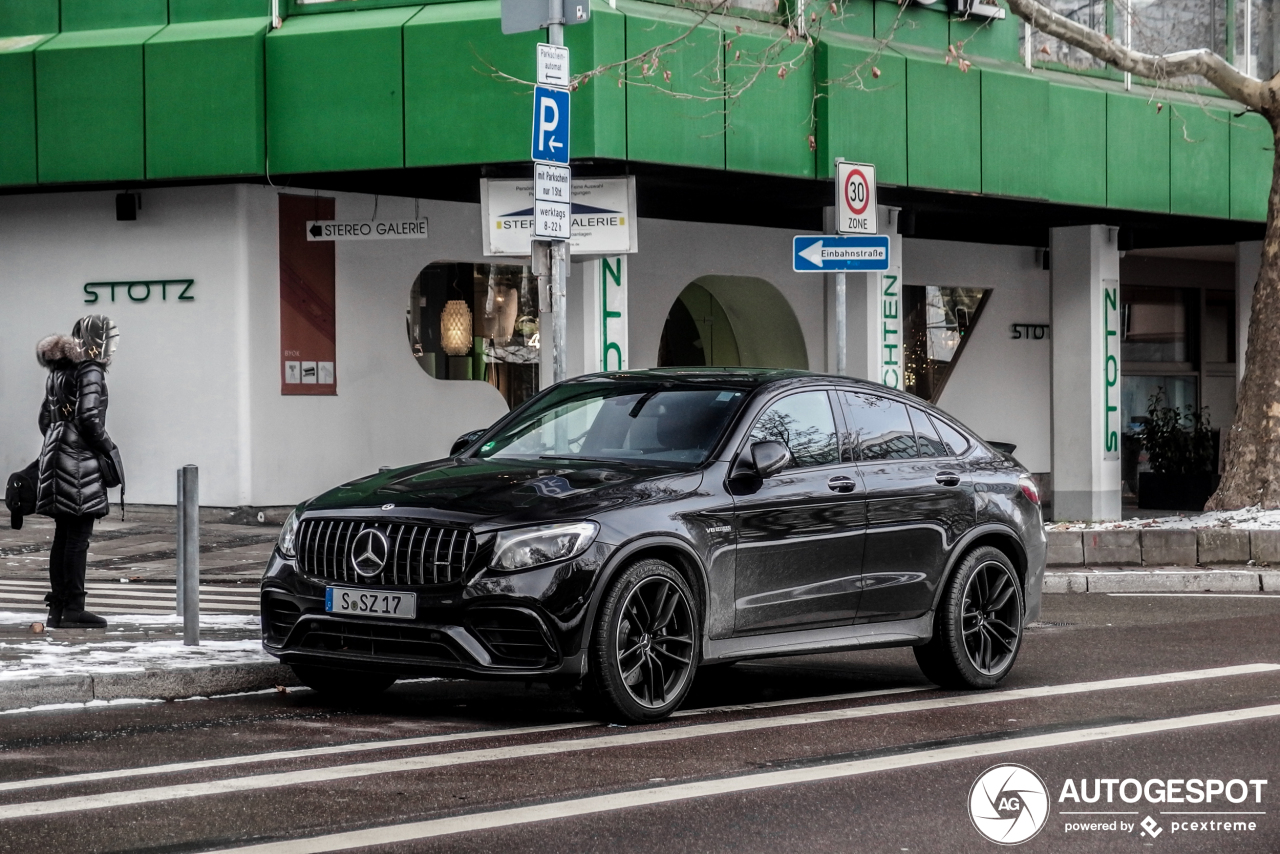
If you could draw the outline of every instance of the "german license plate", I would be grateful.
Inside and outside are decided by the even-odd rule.
[[[325,612],[406,619],[413,619],[416,615],[416,595],[411,593],[330,587],[326,589]]]

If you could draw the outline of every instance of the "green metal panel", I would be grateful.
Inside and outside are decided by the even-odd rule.
[[[146,116],[146,159],[148,179],[263,173],[265,152],[263,40],[271,19],[262,17],[170,25],[145,44]]]
[[[969,57],[991,58],[1012,63],[1021,63],[1019,40],[1022,21],[1011,13],[1006,13],[1005,19],[984,19],[950,20],[950,41],[957,45],[963,41],[962,53]]]
[[[573,157],[596,157],[626,159],[626,111],[627,87],[618,83],[623,72],[617,70],[586,81],[572,94],[572,113],[570,150]],[[565,27],[565,42],[570,51],[571,72],[581,74],[622,61],[626,54],[625,17],[602,0],[592,0],[592,13],[590,23]]]
[[[1265,220],[1267,215],[1267,202],[1272,180],[1274,157],[1274,139],[1267,121],[1258,114],[1249,113],[1238,118],[1232,116],[1230,131],[1230,215],[1232,219]]]
[[[52,36],[11,37],[0,40],[0,154],[0,185],[35,184],[37,178],[34,51],[37,46]]]
[[[877,180],[883,184],[907,184],[906,61],[901,55],[887,51],[875,56],[876,43],[866,40],[830,35],[819,43],[816,55],[818,79],[826,84],[821,86],[816,104],[818,121],[817,175],[822,178],[834,178],[834,162],[836,158],[872,163],[877,167]],[[881,75],[877,78],[872,75],[877,68]]]
[[[834,34],[850,35],[873,39],[875,30],[874,24],[876,7],[880,5],[879,0],[844,0],[837,5],[838,14],[831,14],[828,9],[820,11],[822,18],[821,38],[826,38]]]
[[[339,13],[356,10],[365,10],[423,5],[423,0],[343,0],[332,2],[315,2],[315,0],[280,0],[279,6],[282,15],[289,17],[304,15]],[[426,0],[428,5],[433,4],[461,2],[471,2],[471,0]]]
[[[1031,198],[1045,198],[1049,192],[1046,168],[1048,145],[1049,81],[1028,74],[1003,72],[984,67],[981,75],[982,147],[982,189],[984,193]]]
[[[293,18],[266,36],[267,112],[267,149],[271,173],[393,168],[404,166],[404,114],[402,44],[402,27],[420,7],[412,7]]]
[[[0,5],[0,37],[58,33],[59,29],[59,0],[4,0]]]
[[[720,43],[718,31],[709,25],[695,26],[702,16],[685,10],[626,0],[618,0],[618,8],[626,14],[627,56],[637,56],[677,38],[684,37],[672,50],[659,56],[657,69],[644,76],[642,68],[627,68],[628,81],[632,84],[628,96],[628,157],[633,160],[717,168],[725,166],[724,100],[718,75]],[[671,78],[669,82],[664,77],[669,71]]]
[[[405,155],[408,166],[529,160],[533,103],[529,85],[498,77],[503,74],[524,82],[535,79],[535,46],[546,35],[541,31],[503,36],[500,25],[500,4],[495,0],[424,7],[404,28],[405,74]],[[571,111],[579,105],[576,94],[571,102]],[[573,147],[575,138],[571,138],[571,157],[579,154]]]
[[[62,33],[35,50],[39,180],[43,182],[136,180],[144,177],[143,78],[143,43],[161,29],[157,27],[139,27]]]
[[[900,5],[892,0],[876,0],[874,16],[875,38],[890,41],[895,47],[901,45],[917,46],[940,51],[946,50],[950,37],[949,21],[944,5],[940,3],[932,7],[924,7],[907,4]]]
[[[907,90],[907,151],[909,183],[913,186],[979,192],[982,185],[981,72],[976,66],[963,73],[954,64],[944,65],[940,58],[908,55],[906,64]]]
[[[1101,207],[1107,203],[1107,102],[1105,92],[1056,82],[1050,85],[1048,103],[1046,184],[1049,198],[1058,202]]]
[[[735,170],[813,177],[815,173],[815,148],[809,143],[814,133],[812,107],[814,89],[812,61],[801,41],[778,50],[779,32],[748,32],[734,36],[725,48],[725,67],[730,95],[738,94],[728,102],[726,129],[726,167]],[[773,67],[761,71],[764,64],[775,65],[790,71],[783,79]],[[765,29],[762,25],[752,24],[749,29]],[[795,62],[794,69],[781,64]]]
[[[61,28],[63,32],[116,28],[128,28],[155,25],[164,25],[168,23],[168,13],[167,0],[61,0]]]
[[[1230,114],[1224,110],[1207,109],[1198,104],[1184,103],[1170,103],[1165,108],[1170,111],[1170,212],[1227,218],[1230,214]]]
[[[271,12],[271,0],[169,0],[169,21],[173,24],[246,18],[269,17]]]
[[[1169,109],[1157,109],[1157,101],[1144,96],[1107,93],[1107,203],[1108,207],[1167,212],[1170,204],[1169,181]]]

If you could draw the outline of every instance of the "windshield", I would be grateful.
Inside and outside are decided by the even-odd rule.
[[[540,400],[479,449],[479,458],[568,459],[654,462],[695,466],[704,462],[745,397],[745,391],[732,389],[674,389],[657,385],[604,383],[566,385]]]

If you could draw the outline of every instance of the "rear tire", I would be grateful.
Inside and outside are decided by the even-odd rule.
[[[949,579],[938,608],[933,637],[927,644],[912,648],[917,661],[926,678],[942,687],[956,689],[992,688],[999,684],[1011,669],[1021,646],[1025,608],[1021,583],[1007,556],[995,547],[982,546],[967,553]]]
[[[302,684],[331,699],[353,702],[362,700],[382,693],[397,681],[397,676],[383,674],[321,667],[309,665],[294,664],[290,667]]]
[[[673,566],[659,559],[641,560],[624,570],[605,592],[589,645],[589,674],[583,686],[582,706],[588,711],[619,722],[651,722],[667,718],[686,697],[692,685],[699,654],[700,621],[694,606],[695,600],[685,579]]]

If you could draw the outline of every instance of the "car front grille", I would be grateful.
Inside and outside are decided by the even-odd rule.
[[[301,610],[297,604],[285,598],[268,593],[263,596],[261,610],[263,626],[272,640],[278,643],[282,643],[301,616]]]
[[[363,521],[316,519],[302,522],[295,540],[299,568],[304,574],[328,580],[359,584],[396,584],[426,586],[447,584],[461,578],[475,553],[475,539],[470,531],[422,524],[402,523],[381,524]],[[388,542],[387,560],[380,573],[369,577],[360,576],[351,563],[351,547],[357,536],[367,528],[375,528],[385,536]]]
[[[306,620],[299,629],[300,637],[295,648],[374,657],[455,663],[460,660],[448,643],[445,635],[439,631],[411,625],[358,623],[336,620]]]

